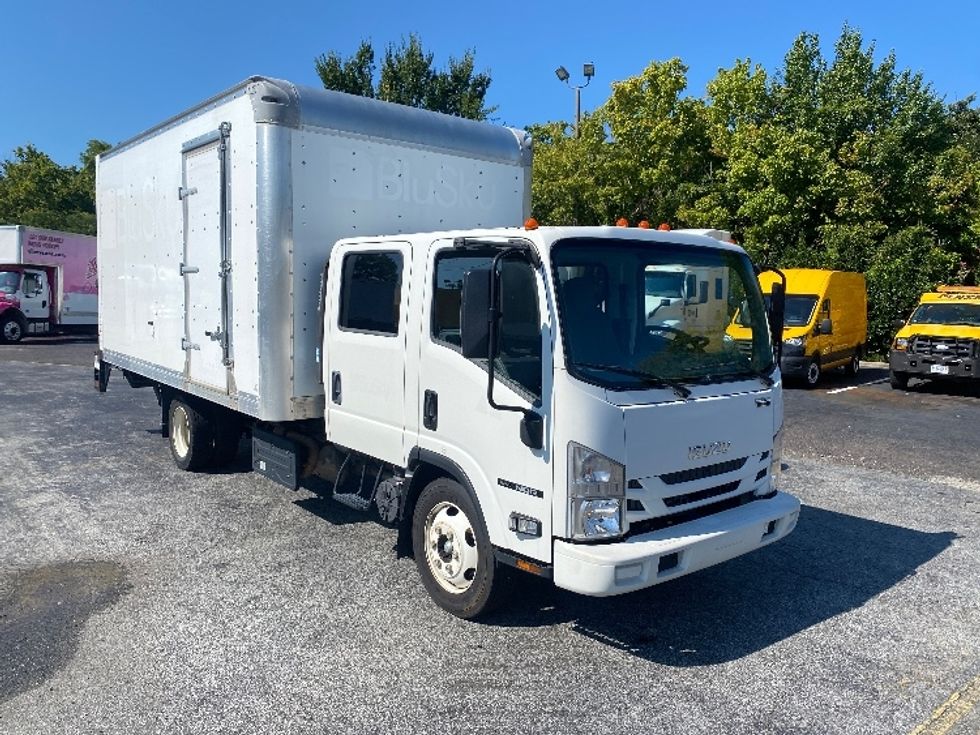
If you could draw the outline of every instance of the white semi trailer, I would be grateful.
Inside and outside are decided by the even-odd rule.
[[[657,584],[759,548],[790,533],[798,520],[799,501],[778,489],[783,393],[762,297],[750,261],[742,249],[704,236],[613,228],[538,228],[529,220],[531,144],[524,132],[256,77],[105,153],[98,162],[100,345],[95,364],[96,386],[105,391],[111,370],[121,371],[133,387],[153,387],[161,406],[162,427],[178,467],[200,471],[232,460],[247,432],[254,470],[290,487],[323,485],[339,500],[398,526],[404,549],[412,551],[426,588],[438,604],[460,617],[475,617],[499,599],[508,567],[551,578],[557,586],[591,595],[613,595]],[[655,266],[723,271],[731,293],[728,320],[686,334],[682,320],[668,330],[647,326],[643,272]],[[752,351],[740,352],[722,337],[738,306],[753,311]]]

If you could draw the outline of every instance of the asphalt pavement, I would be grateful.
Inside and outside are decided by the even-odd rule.
[[[462,622],[433,606],[410,559],[395,556],[395,531],[305,489],[293,493],[249,472],[247,456],[221,474],[182,474],[172,463],[151,390],[132,390],[116,375],[102,396],[92,389],[91,342],[36,342],[0,349],[0,733],[21,733],[609,732],[716,733],[980,733],[980,517],[979,398],[970,390],[925,385],[893,392],[880,367],[863,370],[855,380],[832,375],[817,390],[786,390],[786,485],[805,502],[798,527],[788,539],[720,566],[623,598],[593,599],[566,593],[530,577],[521,580],[508,607],[485,623]]]

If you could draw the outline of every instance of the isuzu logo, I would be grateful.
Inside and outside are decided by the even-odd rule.
[[[941,344],[938,344],[934,345],[934,349],[938,351],[946,351],[950,349],[948,345],[939,343]]]
[[[694,460],[703,459],[711,456],[724,454],[728,452],[732,443],[720,441],[706,444],[690,446],[688,456],[690,460]]]

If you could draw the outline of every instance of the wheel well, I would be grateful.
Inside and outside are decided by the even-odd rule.
[[[23,325],[25,325],[27,321],[26,316],[17,307],[11,306],[6,309],[2,312],[0,312],[0,322],[8,317],[12,317]]]
[[[416,503],[422,491],[434,480],[444,477],[458,482],[471,497],[478,510],[482,513],[482,507],[471,483],[465,472],[453,461],[440,455],[424,450],[416,449],[410,467],[412,471],[411,478],[404,496],[401,514],[399,519],[397,551],[399,556],[412,556],[411,529]]]

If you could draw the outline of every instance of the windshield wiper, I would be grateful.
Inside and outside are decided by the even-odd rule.
[[[575,361],[570,364],[578,367],[582,367],[607,371],[630,376],[640,378],[651,384],[670,387],[678,397],[686,399],[691,395],[691,391],[682,384],[676,381],[648,372],[636,370],[619,366]]]

